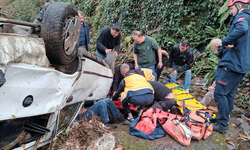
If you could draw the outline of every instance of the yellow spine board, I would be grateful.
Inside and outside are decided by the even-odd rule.
[[[183,101],[185,101],[185,107],[191,110],[206,109],[207,109],[207,107],[202,105],[199,101],[198,101],[190,94],[183,89],[179,87],[176,83],[172,83],[168,84],[165,84],[165,86],[166,86],[170,89],[172,89],[172,93],[173,92],[175,96],[175,100],[176,100],[178,105],[180,106],[178,107],[177,107],[181,112],[182,114],[183,112]],[[215,114],[211,117],[215,118]]]

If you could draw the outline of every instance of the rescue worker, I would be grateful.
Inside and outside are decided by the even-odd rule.
[[[153,88],[152,87],[142,75],[136,74],[134,70],[129,70],[125,75],[125,77],[121,82],[118,89],[113,97],[113,101],[118,99],[119,95],[122,102],[122,106],[124,107],[124,113],[127,114],[128,114],[128,116],[127,120],[132,122],[134,119],[132,115],[131,111],[128,104],[132,104],[136,106],[140,106],[140,111],[142,112],[143,108],[144,110],[145,105],[148,105],[152,103],[154,99],[153,90]]]
[[[247,9],[249,4],[249,0],[229,0],[228,7],[230,10],[230,15],[233,16],[232,20],[232,24],[226,37],[222,41],[222,46],[227,48],[223,48],[223,56],[219,62],[215,77],[216,85],[215,89],[214,94],[215,101],[217,105],[219,114],[217,120],[213,125],[213,130],[219,132],[228,132],[228,126],[229,116],[233,108],[234,100],[239,84],[243,78],[245,74],[249,71],[250,61],[250,33],[249,29],[250,21],[250,10]]]
[[[184,40],[177,44],[176,44],[171,48],[169,56],[169,70],[171,73],[171,79],[170,83],[176,83],[177,73],[180,73],[185,72],[185,83],[184,88],[188,93],[191,85],[191,69],[193,65],[194,61],[194,58],[192,48],[191,48],[189,43],[188,40]]]
[[[145,68],[137,68],[139,69],[134,69],[135,73],[139,74],[145,77],[147,81],[156,81],[157,79],[157,74],[153,70]],[[130,68],[128,64],[122,64],[120,68],[121,75],[124,77],[125,77],[125,75],[130,69]]]

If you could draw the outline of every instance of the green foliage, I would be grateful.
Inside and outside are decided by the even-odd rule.
[[[12,16],[10,17],[13,19],[15,19],[23,21],[33,22],[34,20],[37,16],[40,10],[43,8],[44,2],[43,0],[17,0],[12,3],[12,4],[14,11]]]
[[[218,60],[217,54],[211,50],[210,45],[211,44],[208,44],[199,61],[196,61],[193,67],[192,66],[192,71],[197,75],[205,75],[205,79],[209,80],[208,81],[207,85],[211,85],[212,82],[214,78],[215,72],[217,68]]]

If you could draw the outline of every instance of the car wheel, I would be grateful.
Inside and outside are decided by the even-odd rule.
[[[68,3],[60,2],[53,2],[47,9],[44,15],[41,25],[41,37],[44,39],[46,51],[46,54],[51,64],[68,65],[74,60],[77,55],[78,51],[79,38],[80,32],[80,23],[78,19],[78,15],[77,11],[74,6]]]

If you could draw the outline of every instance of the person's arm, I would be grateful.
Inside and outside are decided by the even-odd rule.
[[[187,54],[188,56],[187,55],[188,59],[185,65],[182,66],[177,69],[177,73],[183,72],[192,68],[194,61],[193,52],[191,51]]]
[[[161,50],[162,54],[163,55],[165,55],[168,59],[169,57],[168,53],[164,50]]]
[[[120,49],[120,45],[121,37],[121,33],[120,35],[119,33],[118,38],[114,47],[114,51],[116,51],[118,53]]]
[[[116,92],[118,88],[120,83],[121,82],[123,78],[120,72],[120,66],[117,66],[115,69],[115,74],[114,75],[112,87],[113,87],[113,93],[115,90]]]
[[[158,64],[158,68],[161,69],[163,64],[162,63],[162,54],[161,49],[158,49],[158,57],[159,61]]]
[[[222,45],[225,46],[230,45],[234,45],[234,42],[238,39],[243,35],[244,35],[249,28],[248,22],[247,19],[246,19],[243,17],[238,17],[236,22],[233,24],[231,25],[236,27],[232,30],[234,31],[229,32],[229,33],[222,41]]]
[[[106,49],[107,49],[103,44],[103,42],[105,38],[105,32],[106,31],[102,30],[98,38],[97,37],[96,46],[97,48],[100,53],[103,52],[101,53],[106,53]]]
[[[118,99],[120,95],[120,93],[124,91],[125,83],[124,78],[119,85],[119,87],[112,99],[114,101]]]
[[[137,54],[134,53],[133,56],[135,64],[135,69],[136,69],[140,68],[138,67],[138,63]]]
[[[169,57],[169,68],[173,68],[174,54],[175,49],[173,45],[170,50]]]

